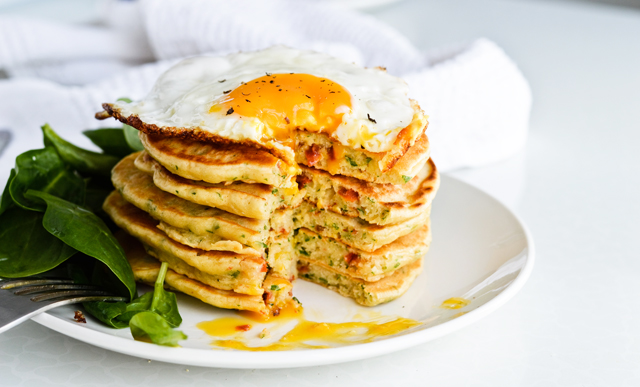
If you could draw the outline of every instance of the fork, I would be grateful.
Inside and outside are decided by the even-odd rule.
[[[5,331],[17,325],[38,314],[59,306],[82,302],[97,301],[127,301],[127,298],[117,296],[94,285],[75,284],[73,280],[67,279],[37,278],[21,278],[12,280],[0,279],[0,333]]]

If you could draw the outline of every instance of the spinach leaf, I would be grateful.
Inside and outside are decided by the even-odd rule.
[[[144,149],[140,139],[139,138],[139,134],[138,130],[130,126],[125,124],[123,127],[125,138],[130,148],[136,151],[140,151]]]
[[[111,170],[120,159],[114,156],[89,151],[76,146],[63,139],[47,124],[41,127],[44,135],[44,141],[46,146],[53,146],[63,160],[78,171],[82,173],[86,173],[92,175],[98,175],[109,176]]]
[[[14,278],[39,274],[54,268],[76,253],[74,249],[49,233],[43,226],[43,214],[39,212],[28,211],[18,207],[13,207],[6,210],[0,217],[0,277]]]
[[[138,135],[138,130],[128,125],[124,124],[123,129],[126,140],[131,149],[135,151],[140,151],[144,149]],[[117,98],[117,101],[123,101],[129,103],[133,101],[129,98],[125,97]]]
[[[125,138],[125,134],[123,128],[105,128],[103,129],[91,130],[83,131],[83,134],[86,136],[106,154],[116,156],[120,158],[125,157],[133,151]]]
[[[127,303],[123,302],[102,302],[87,302],[83,303],[84,310],[110,327],[118,329],[125,328],[128,326],[128,321],[122,321],[118,318],[126,311]]]
[[[128,324],[132,317],[136,314],[143,311],[149,311],[151,304],[153,296],[153,292],[146,292],[143,296],[139,297],[128,303],[125,310],[117,319]]]
[[[5,186],[4,190],[0,199],[0,215],[6,211],[6,210],[14,205],[9,190],[10,185],[12,181],[16,174],[15,169],[12,169],[8,180]]]
[[[132,318],[140,312],[149,311],[156,313],[165,319],[172,328],[181,325],[182,319],[178,311],[177,301],[175,293],[164,291],[164,281],[168,268],[167,263],[163,263],[156,280],[153,292],[148,292],[126,304],[122,303],[97,302],[87,303],[84,304],[86,311],[113,328],[123,328],[127,326]]]
[[[178,341],[187,339],[187,337],[182,331],[173,330],[170,324],[162,317],[154,312],[145,311],[137,314],[131,318],[129,325],[131,329],[131,333],[135,340],[149,342],[161,345],[170,346],[178,346]]]
[[[152,302],[149,309],[152,311],[157,313],[161,316],[173,327],[177,327],[181,324],[182,319],[178,311],[177,301],[175,293],[167,292],[164,288],[164,282],[168,268],[168,263],[163,262],[154,286]]]
[[[15,175],[10,184],[9,191],[14,202],[25,209],[39,211],[44,211],[45,207],[41,200],[26,197],[25,192],[30,189],[42,191],[65,199],[77,204],[83,204],[85,197],[85,183],[80,177],[69,171],[54,149],[50,148],[31,150],[21,154],[16,158]]]
[[[149,292],[140,297],[139,297],[128,303],[120,302],[94,302],[82,303],[86,311],[104,323],[114,328],[125,328],[129,326],[129,322],[133,316],[143,311],[148,311],[151,305],[153,293]]]
[[[125,256],[124,251],[103,221],[87,209],[65,200],[40,191],[28,190],[27,196],[34,199],[41,199],[46,202],[47,208],[42,223],[45,229],[71,247],[104,263],[127,288],[131,299],[136,296],[136,285],[130,265]]]

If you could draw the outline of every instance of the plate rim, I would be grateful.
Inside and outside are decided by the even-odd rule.
[[[429,342],[459,330],[489,315],[506,303],[520,291],[529,278],[533,270],[535,259],[535,248],[532,234],[524,222],[513,210],[496,198],[480,188],[447,174],[443,174],[443,178],[450,179],[465,186],[494,201],[506,210],[516,221],[523,231],[525,239],[526,262],[514,280],[494,298],[462,316],[428,328],[378,341],[331,348],[296,351],[268,352],[260,352],[166,347],[137,341],[86,328],[49,314],[45,312],[32,318],[37,323],[71,338],[108,350],[140,358],[169,363],[195,366],[236,369],[263,369],[294,368],[334,364],[365,359],[391,353]],[[297,356],[303,352],[305,356]]]

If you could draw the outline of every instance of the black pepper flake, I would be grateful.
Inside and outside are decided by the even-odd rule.
[[[267,76],[271,76],[272,74],[267,72],[265,73]]]
[[[232,106],[226,113],[226,115],[230,115],[230,114],[234,113],[234,110]]]
[[[328,93],[335,93],[335,91],[331,91]]]
[[[312,98],[308,95],[304,95],[308,98],[310,99]]]
[[[223,91],[223,94],[227,94],[231,92],[233,90],[226,90],[228,91]]]
[[[368,120],[374,123],[377,123],[375,119],[371,118],[369,114],[367,114],[367,116]]]
[[[241,92],[242,95],[247,96],[251,94],[251,93],[244,94],[246,93]]]
[[[222,83],[226,81],[226,79],[221,79],[223,80],[218,80],[219,83]]]
[[[324,78],[323,80],[319,81],[321,82],[325,82]]]
[[[246,102],[251,103],[251,101],[247,99],[245,99]]]
[[[282,89],[279,89],[279,91],[282,91]]]
[[[275,82],[272,80],[271,79],[269,83],[273,84]]]
[[[284,119],[288,125],[290,122],[290,121],[288,117],[285,117]]]

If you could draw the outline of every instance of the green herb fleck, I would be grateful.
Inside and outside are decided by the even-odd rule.
[[[303,247],[301,247],[299,251],[299,253],[305,256],[310,256],[310,253]]]

